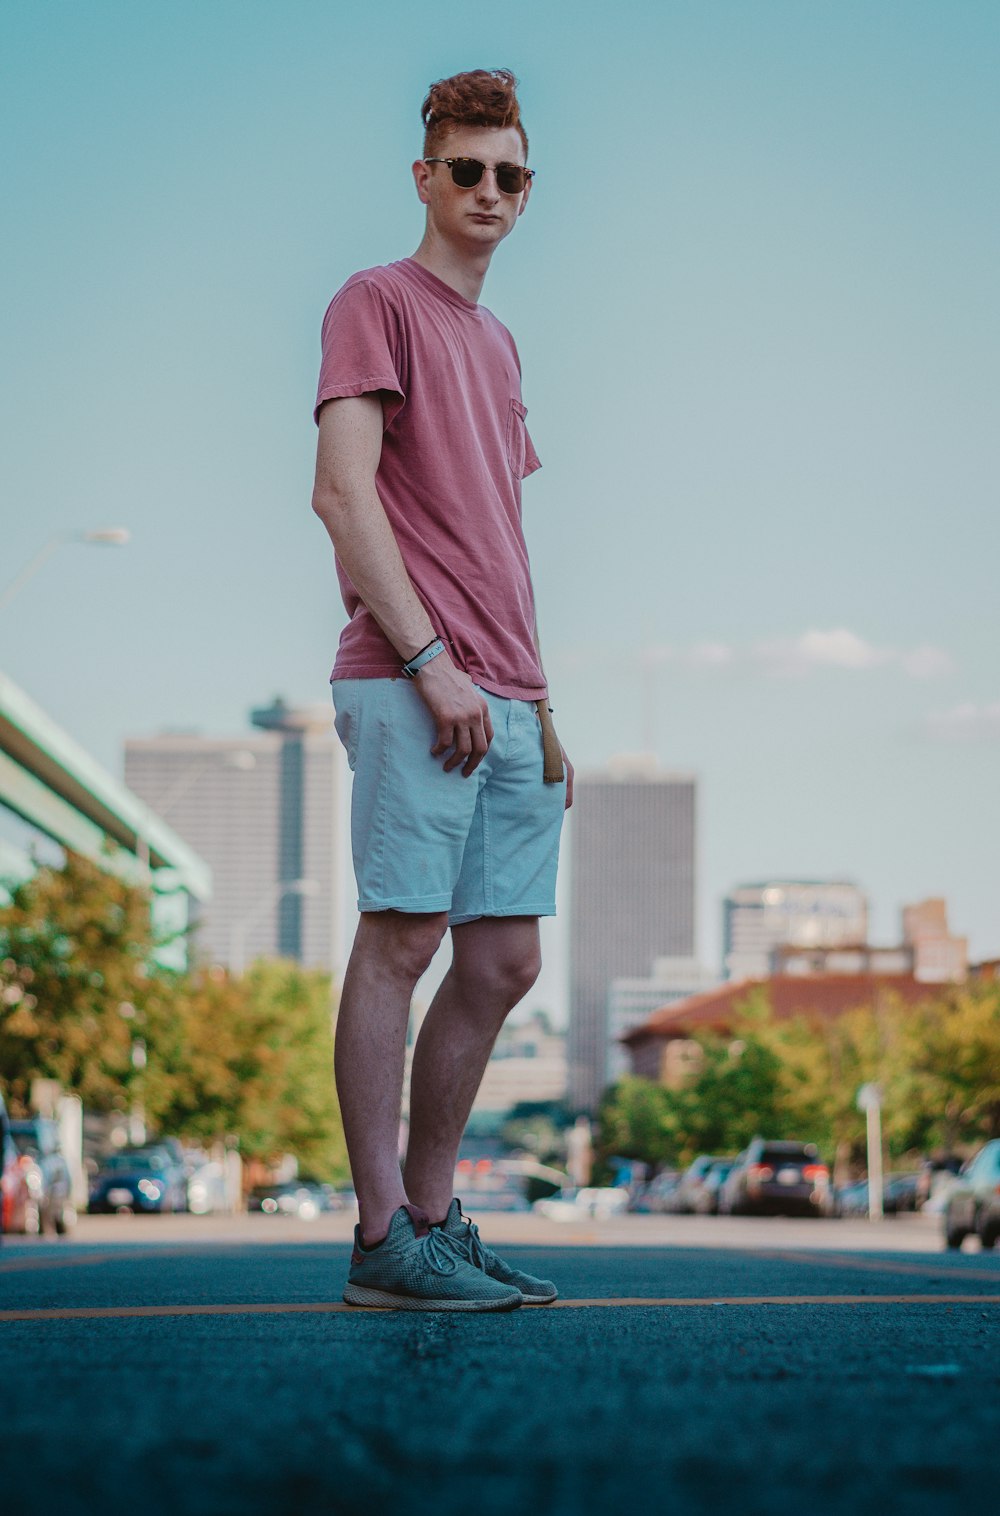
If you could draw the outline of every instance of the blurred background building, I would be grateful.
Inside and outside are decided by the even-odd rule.
[[[922,1005],[933,998],[934,989],[910,973],[872,972],[833,972],[807,976],[775,975],[765,979],[730,980],[711,990],[665,1006],[625,1034],[625,1043],[633,1074],[676,1088],[701,1063],[701,1051],[693,1039],[702,1034],[732,1036],[743,1008],[757,996],[765,996],[777,1021],[799,1016],[818,1022],[830,1021],[864,1005],[877,1005],[883,995],[906,1006]]]
[[[197,954],[239,972],[258,955],[288,957],[306,966],[332,970],[339,962],[339,937],[337,805],[340,745],[333,728],[333,709],[322,705],[293,708],[277,697],[271,705],[251,712],[253,733],[231,738],[174,732],[125,741],[125,778],[128,786],[210,865],[215,888],[198,921]]]
[[[0,673],[0,876],[13,882],[29,879],[40,862],[61,869],[67,850],[86,857],[103,871],[150,891],[152,919],[159,935],[178,934],[158,949],[155,956],[163,965],[183,970],[187,963],[185,929],[212,896],[211,871],[203,857],[147,805],[101,765],[5,674]],[[0,901],[9,898],[0,881]]]
[[[661,957],[654,962],[652,972],[647,978],[617,978],[611,982],[608,1001],[608,1081],[613,1082],[631,1071],[628,1054],[621,1040],[626,1033],[645,1022],[651,1012],[714,987],[719,979],[695,959],[686,957]]]
[[[868,943],[868,899],[858,886],[849,882],[772,880],[735,887],[724,900],[723,953],[725,976],[730,979],[763,978],[773,971],[773,950],[787,946],[802,948],[837,948]]]
[[[545,1011],[535,1011],[525,1020],[505,1024],[497,1039],[473,1106],[474,1113],[485,1112],[507,1113],[518,1105],[557,1103],[565,1099],[567,1088],[566,1034],[555,1029]]]
[[[957,982],[965,979],[968,972],[968,939],[951,934],[948,925],[946,901],[941,898],[932,898],[903,907],[902,916],[903,940],[912,953],[913,969],[916,978],[927,983]]]
[[[661,771],[651,756],[617,759],[606,771],[577,777],[570,832],[569,1015],[569,1099],[575,1109],[594,1111],[618,1061],[618,1043],[609,1023],[609,996],[614,980],[639,978],[661,957],[692,960],[695,950],[696,826],[696,778],[692,775]]]

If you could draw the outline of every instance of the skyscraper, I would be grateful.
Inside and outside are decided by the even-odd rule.
[[[577,777],[570,829],[570,1012],[569,1035],[570,1099],[574,1107],[594,1111],[610,1075],[609,992],[614,979],[647,976],[655,959],[667,956],[692,958],[695,945],[695,831],[696,781],[693,775],[661,772],[652,759],[616,760],[607,772]]]
[[[784,945],[811,948],[865,945],[868,932],[868,900],[856,884],[843,881],[792,881],[779,879],[743,885],[732,890],[724,902],[724,968],[727,979],[766,978],[772,971],[772,951]]]
[[[291,708],[280,699],[251,714],[255,731],[243,737],[219,738],[177,732],[127,740],[125,747],[125,783],[212,866],[214,893],[197,926],[196,956],[240,970],[257,955],[290,957],[307,967],[338,967],[338,907],[337,802],[340,744],[333,729],[333,708]]]

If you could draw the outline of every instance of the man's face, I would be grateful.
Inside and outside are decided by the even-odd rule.
[[[520,135],[515,128],[462,127],[448,134],[437,148],[435,156],[446,158],[469,157],[488,166],[478,184],[471,188],[461,188],[453,182],[450,168],[446,164],[418,161],[412,166],[418,195],[427,208],[429,224],[448,242],[472,250],[491,249],[508,235],[527,204],[531,186],[530,179],[521,194],[513,195],[499,191],[493,170],[498,163],[524,164],[525,157]]]

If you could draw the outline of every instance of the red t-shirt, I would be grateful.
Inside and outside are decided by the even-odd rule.
[[[328,307],[322,327],[322,361],[314,416],[327,399],[380,392],[385,429],[375,484],[413,586],[457,666],[488,691],[509,698],[538,700],[548,693],[534,642],[534,603],[521,520],[521,480],[540,466],[526,428],[518,356],[511,334],[488,309],[466,299],[411,258],[360,272],[347,281]],[[338,560],[337,569],[349,622],[342,634],[331,679],[398,675],[402,660],[371,615]]]

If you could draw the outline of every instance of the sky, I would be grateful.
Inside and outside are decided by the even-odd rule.
[[[855,879],[871,896],[874,940],[897,941],[903,902],[942,894],[975,956],[1000,955],[1000,638],[998,468],[1000,9],[992,0],[679,0],[478,5],[318,3],[7,0],[0,16],[0,121],[6,146],[0,326],[1,588],[57,531],[126,526],[127,547],[63,545],[0,613],[0,664],[59,724],[118,776],[124,739],[179,727],[232,735],[271,697],[324,703],[343,615],[326,531],[310,509],[320,322],[329,298],[354,270],[411,254],[423,231],[409,166],[421,147],[419,109],[429,82],[464,68],[506,66],[516,72],[536,179],[528,211],[496,255],[481,298],[511,328],[521,352],[529,427],[544,467],[524,485],[524,513],[557,728],[579,770],[643,748],[699,778],[699,945],[709,964],[719,959],[721,899],[734,883],[776,876]],[[547,927],[551,969],[535,1000],[563,995],[561,926]]]

